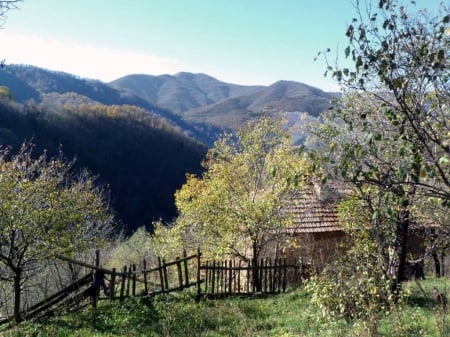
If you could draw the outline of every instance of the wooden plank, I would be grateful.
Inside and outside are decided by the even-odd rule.
[[[114,299],[115,293],[116,273],[116,269],[114,268],[113,267],[110,281],[109,288],[109,299],[112,301]]]
[[[134,263],[132,266],[132,296],[136,296],[136,266]]]
[[[57,303],[62,301],[70,296],[70,294],[77,290],[81,287],[90,283],[92,278],[92,274],[88,274],[79,280],[73,283],[67,287],[38,303],[28,308],[27,311],[21,315],[25,318],[30,318],[34,317],[38,314],[48,309]]]
[[[213,260],[211,272],[212,272],[212,282],[211,286],[212,294],[216,293],[215,292],[215,288],[216,270],[215,266],[216,262],[214,261]]]
[[[157,269],[159,272],[161,288],[162,292],[166,291],[165,290],[165,285],[163,271],[162,259],[159,256],[158,258],[158,269]]]
[[[228,279],[228,293],[230,293],[231,295],[232,291],[233,275],[232,262],[230,259],[228,263],[229,268]]]
[[[176,264],[177,270],[178,279],[179,289],[182,290],[183,288],[183,282],[182,267],[181,262],[179,262]]]
[[[124,266],[123,270],[123,274],[121,282],[120,297],[120,301],[123,301],[125,292],[125,286],[127,271],[127,266]]]
[[[128,273],[126,279],[127,279],[126,296],[129,297],[130,295],[130,287],[132,279],[131,276],[132,269],[132,265],[130,265],[128,269]]]
[[[145,272],[146,268],[146,260],[144,257],[143,262],[143,267],[144,273],[143,271],[144,279],[144,295],[147,295],[148,293],[148,288],[147,281],[148,283],[147,276],[147,272]]]
[[[239,264],[237,269],[236,270],[238,274],[237,275],[238,295],[241,291],[241,264],[243,262],[239,260]]]
[[[187,257],[187,253],[185,249],[183,252],[183,260],[185,261],[179,262],[183,264],[184,268],[185,284],[189,284],[189,273],[187,260],[185,258]]]
[[[163,260],[163,269],[164,281],[164,285],[165,289],[169,289],[169,287],[168,272],[167,265],[164,259]],[[174,264],[169,264],[172,265]]]
[[[106,274],[112,274],[112,270],[106,269],[102,267],[97,266],[79,261],[76,260],[71,258],[65,257],[61,255],[55,255],[56,258],[64,261],[78,265],[94,270],[98,270],[103,272]]]
[[[201,293],[201,288],[200,281],[201,275],[200,271],[201,259],[201,255],[200,248],[197,248],[197,298],[200,299]]]

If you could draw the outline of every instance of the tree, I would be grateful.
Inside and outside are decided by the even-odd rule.
[[[448,82],[450,66],[448,26],[450,19],[447,9],[443,4],[435,17],[424,9],[411,14],[408,8],[397,1],[381,0],[376,8],[357,6],[357,16],[348,27],[346,33],[350,43],[345,49],[345,56],[354,62],[354,70],[328,64],[328,69],[342,86],[345,98],[337,107],[333,115],[337,119],[323,126],[322,134],[331,153],[321,157],[338,177],[351,184],[371,214],[371,231],[375,233],[376,246],[384,265],[384,272],[390,277],[392,290],[396,291],[405,274],[407,238],[417,207],[425,201],[439,201],[442,213],[450,204],[450,120],[449,107],[450,99]]]
[[[392,281],[392,288],[396,289],[398,285],[405,277],[408,235],[415,217],[415,206],[418,202],[415,185],[407,183],[419,174],[412,162],[404,158],[415,157],[415,150],[405,145],[402,140],[395,136],[395,128],[391,127],[373,99],[363,95],[348,95],[342,99],[343,109],[339,109],[334,113],[324,116],[323,123],[313,127],[315,137],[309,137],[308,142],[314,143],[315,149],[311,150],[314,158],[319,158],[331,178],[341,180],[349,186],[352,194],[364,204],[365,218],[360,218],[359,226],[346,227],[350,237],[355,237],[354,231],[369,230],[371,233],[364,236],[374,241],[371,246],[376,247],[379,263],[383,268],[384,276]],[[343,215],[342,222],[346,223],[353,214]],[[398,151],[402,152],[402,156],[398,156]],[[364,118],[359,117],[364,114]]]
[[[15,156],[8,150],[1,150],[0,155],[0,262],[8,272],[2,275],[2,280],[13,281],[14,295],[14,316],[16,321],[21,320],[21,291],[27,280],[38,270],[45,260],[60,254],[69,254],[83,249],[95,243],[96,238],[104,238],[106,233],[112,233],[112,217],[108,212],[105,196],[99,188],[95,187],[93,177],[85,171],[76,176],[71,171],[72,162],[67,162],[60,158],[47,159],[45,153],[33,160],[31,144],[25,144]]]
[[[186,183],[176,194],[176,204],[179,211],[179,216],[170,232],[171,236],[178,232],[184,245],[193,248],[200,244],[203,251],[216,255],[228,254],[246,261],[252,260],[253,266],[257,267],[261,252],[283,234],[283,229],[290,224],[290,215],[285,211],[285,207],[307,176],[307,163],[296,151],[292,144],[289,131],[283,128],[282,119],[274,119],[264,116],[256,122],[250,123],[237,132],[236,136],[226,134],[216,142],[213,149],[209,150],[204,165],[205,171],[201,177],[189,175]],[[258,290],[262,286],[256,272],[253,282]]]
[[[0,28],[3,27],[3,23],[5,22],[7,18],[6,14],[9,10],[14,9],[18,9],[18,3],[22,2],[22,0],[1,0],[0,3]]]
[[[407,146],[413,147],[416,155],[408,160],[414,161],[419,175],[404,184],[414,184],[422,195],[439,198],[444,204],[450,203],[450,120],[449,115],[450,89],[448,81],[450,74],[450,54],[448,50],[450,45],[450,19],[449,8],[442,4],[435,16],[426,10],[420,10],[415,13],[410,14],[407,7],[399,4],[396,0],[381,0],[376,11],[368,7],[365,11],[358,6],[358,18],[354,18],[346,33],[350,43],[345,49],[345,55],[354,62],[354,70],[330,66],[328,68],[343,87],[349,91],[363,92],[377,102],[380,111],[394,131],[396,136]],[[359,117],[364,118],[364,114],[360,112]],[[369,129],[363,131],[369,134]]]

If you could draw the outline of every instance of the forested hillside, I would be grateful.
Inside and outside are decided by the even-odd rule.
[[[79,103],[79,99],[75,94],[53,95],[48,100],[58,103],[50,109],[43,105],[30,104],[26,105],[14,102],[4,91],[0,103],[0,144],[18,149],[23,141],[30,140],[36,145],[36,155],[47,149],[50,155],[55,155],[61,149],[67,158],[76,158],[76,167],[86,167],[98,176],[98,182],[110,187],[112,206],[128,234],[140,225],[150,226],[152,221],[160,218],[169,219],[175,216],[174,193],[185,181],[185,173],[190,172],[199,172],[201,162],[205,152],[204,146],[180,132],[162,118],[140,108],[128,105],[116,105],[108,106],[95,103]]]
[[[141,98],[128,90],[118,89],[97,80],[87,79],[81,78],[75,75],[62,72],[54,71],[27,65],[8,65],[1,73],[0,80],[0,84],[9,88],[16,100],[22,103],[32,101],[41,104],[47,94],[60,94],[73,93],[78,95],[82,102],[87,99],[91,101],[106,105],[132,105],[140,107],[165,119],[167,123],[189,136],[194,137],[205,143],[211,142],[211,138],[206,131],[208,128],[201,125],[196,126],[185,121],[171,111],[149,101]],[[47,101],[44,103],[49,103],[53,106],[57,104]]]

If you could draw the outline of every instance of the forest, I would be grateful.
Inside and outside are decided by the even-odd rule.
[[[151,231],[152,221],[161,219],[170,220],[176,215],[173,193],[184,183],[186,172],[200,172],[201,168],[200,164],[206,150],[205,146],[180,132],[162,118],[135,106],[107,106],[99,104],[79,104],[75,98],[71,103],[71,94],[66,94],[62,104],[54,104],[52,108],[32,104],[26,105],[15,102],[7,89],[3,88],[0,115],[0,140],[3,147],[11,146],[17,152],[23,142],[32,142],[35,146],[34,155],[38,156],[45,151],[50,157],[57,156],[61,151],[67,159],[75,159],[74,169],[87,168],[98,177],[98,184],[108,186],[110,191],[111,205],[122,228],[128,235],[141,226],[147,226]]]

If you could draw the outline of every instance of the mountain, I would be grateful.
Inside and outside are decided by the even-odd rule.
[[[323,111],[330,107],[331,95],[320,90],[297,82],[283,81],[279,81],[267,87],[262,88],[255,92],[222,100],[214,104],[195,109],[191,109],[184,114],[184,119],[191,122],[202,123],[234,129],[238,128],[246,121],[259,115],[264,111],[276,114],[281,112],[288,113],[286,112],[301,114],[305,112],[312,116],[317,117]]]
[[[60,100],[68,100],[67,93],[72,93],[72,101],[99,103],[107,105],[130,105],[137,106],[164,118],[175,127],[189,136],[193,137],[210,147],[222,131],[233,131],[264,113],[278,114],[289,113],[290,122],[296,125],[302,122],[300,116],[305,113],[314,117],[330,107],[330,101],[337,93],[328,93],[302,83],[291,81],[279,81],[269,86],[250,86],[227,83],[205,74],[198,74],[183,72],[173,75],[162,75],[158,76],[138,74],[125,76],[109,83],[104,83],[98,80],[84,79],[67,73],[52,71],[25,65],[9,65],[0,77],[0,84],[9,87],[16,99],[21,102],[32,101],[49,106],[58,105]],[[61,95],[67,95],[63,99]]]
[[[246,86],[226,83],[204,74],[182,73],[174,75],[162,75],[158,76],[146,75],[130,75],[117,79],[109,84],[118,89],[127,90],[131,93],[154,104],[172,110],[186,121],[196,125],[205,125],[222,130],[235,130],[239,128],[245,123],[258,116],[263,112],[268,112],[273,114],[282,113],[296,113],[298,116],[303,113],[316,117],[323,111],[329,109],[331,98],[336,97],[336,93],[327,93],[321,90],[302,83],[291,81],[279,81],[269,86]]]
[[[227,98],[249,94],[259,90],[262,86],[245,86],[225,83],[205,74],[197,74],[181,72],[175,75],[163,75],[159,76],[145,75],[129,75],[118,79],[109,83],[114,87],[120,89],[125,89],[142,98],[157,105],[170,110],[180,115],[189,110],[210,105]]]
[[[115,88],[98,80],[86,79],[70,74],[62,72],[48,70],[28,65],[9,65],[0,74],[0,85],[6,86],[10,89],[16,100],[23,103],[30,100],[41,104],[46,95],[73,93],[77,94],[79,98],[86,99],[106,105],[131,105],[138,106],[152,113],[160,116],[164,118],[175,127],[181,131],[204,142],[210,142],[210,138],[205,137],[204,126],[197,127],[187,122],[172,112],[138,96],[127,90]]]

